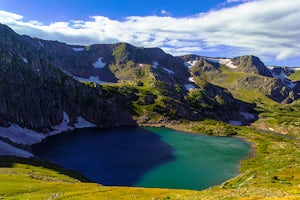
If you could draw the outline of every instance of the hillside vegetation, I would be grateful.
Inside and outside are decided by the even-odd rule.
[[[294,71],[296,72],[289,76],[289,78],[293,81],[300,81],[300,70],[296,70],[298,71]]]
[[[253,128],[239,127],[230,126],[218,122],[218,128],[224,127],[224,129],[237,131],[237,136],[245,138],[252,144],[255,149],[252,153],[251,157],[243,161],[241,167],[241,174],[237,177],[227,181],[221,185],[213,187],[203,191],[135,188],[121,187],[107,187],[97,184],[79,181],[88,181],[76,173],[64,170],[56,166],[35,160],[6,157],[0,157],[0,197],[3,199],[299,199],[300,169],[300,156],[299,139],[290,138],[280,135],[276,135],[262,131],[258,131]],[[195,127],[205,126],[205,123],[192,125]]]
[[[253,153],[241,163],[240,175],[220,185],[200,191],[123,187],[108,187],[93,183],[77,173],[63,169],[59,166],[38,160],[4,156],[0,156],[0,199],[150,199],[154,200],[175,199],[300,199],[300,84],[291,82],[273,77],[272,73],[256,56],[242,56],[230,59],[210,58],[193,55],[177,57],[167,54],[160,49],[136,47],[125,43],[83,46],[75,46],[53,41],[47,41],[18,35],[8,27],[0,24],[0,127],[9,128],[13,123],[35,131],[48,132],[65,120],[66,115],[69,119],[68,126],[73,126],[83,118],[101,128],[124,126],[162,126],[194,133],[221,136],[233,136],[242,138],[252,144]],[[17,144],[8,138],[0,137],[1,141],[29,150],[30,146]],[[290,78],[298,81],[299,73],[295,72]],[[242,126],[232,126],[233,122],[239,122]],[[82,51],[75,51],[74,47],[81,47]]]

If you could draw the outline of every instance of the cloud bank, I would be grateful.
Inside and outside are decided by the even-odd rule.
[[[188,53],[193,53],[209,55],[234,56],[244,54],[252,54],[260,56],[266,60],[269,59],[284,60],[290,58],[299,58],[300,54],[300,25],[299,21],[300,15],[300,1],[290,0],[258,0],[254,1],[236,0],[227,0],[227,2],[245,2],[234,7],[229,7],[183,18],[177,18],[170,16],[148,16],[144,17],[136,16],[131,16],[121,20],[113,20],[103,16],[92,16],[88,21],[76,20],[61,22],[55,22],[47,25],[37,21],[25,21],[23,16],[18,14],[0,11],[0,23],[8,25],[14,29],[18,33],[49,40],[56,40],[72,44],[82,44],[127,42],[137,46],[150,47],[159,47],[174,55],[180,55]]]

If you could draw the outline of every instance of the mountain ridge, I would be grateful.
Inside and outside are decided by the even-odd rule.
[[[256,56],[244,56],[233,58],[212,58],[195,55],[189,55],[177,57],[167,54],[158,48],[149,48],[135,47],[127,43],[107,44],[98,44],[86,46],[76,45],[70,45],[56,41],[48,41],[19,35],[5,25],[0,25],[0,51],[2,52],[0,60],[0,102],[2,106],[0,110],[0,126],[9,128],[15,125],[42,133],[51,133],[64,124],[64,131],[78,127],[76,124],[83,120],[89,126],[107,127],[147,125],[166,125],[187,120],[195,121],[207,119],[217,120],[238,125],[248,125],[257,119],[258,113],[254,110],[255,103],[242,101],[231,94],[235,89],[219,83],[227,76],[223,71],[232,71],[232,73],[243,73],[244,79],[239,80],[245,83],[243,89],[252,89],[252,83],[258,84],[265,95],[279,102],[290,103],[298,98],[293,89],[288,89],[281,79],[273,79],[270,71]],[[210,79],[209,77],[221,77],[221,79]],[[296,82],[295,89],[300,88]],[[267,91],[263,88],[267,85]]]

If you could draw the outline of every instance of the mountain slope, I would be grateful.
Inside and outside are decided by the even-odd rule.
[[[1,25],[1,32],[0,51],[6,54],[2,54],[1,65],[2,101],[3,106],[0,114],[2,124],[7,126],[11,123],[15,123],[21,126],[40,131],[49,131],[53,126],[57,125],[62,121],[64,111],[71,119],[71,124],[75,124],[79,116],[101,127],[106,127],[118,125],[135,125],[132,115],[136,113],[131,111],[133,104],[138,111],[146,106],[134,103],[145,90],[159,97],[150,104],[153,108],[149,111],[162,116],[164,121],[183,119],[199,120],[207,117],[225,121],[240,118],[242,111],[251,110],[254,106],[243,103],[239,103],[227,92],[220,88],[208,83],[203,86],[190,80],[188,69],[180,58],[173,57],[156,48],[139,48],[125,43],[100,45],[82,46],[69,45],[53,41],[47,41],[18,35],[6,26]],[[90,84],[85,85],[75,81],[100,83],[104,81],[119,83],[112,87],[107,87],[103,91],[102,86]],[[133,87],[127,91],[122,89],[121,85]],[[197,91],[201,93],[201,97],[194,98]],[[122,101],[122,97],[127,98],[127,102]],[[160,107],[165,107],[165,109],[156,109]],[[247,118],[241,121],[247,122]],[[18,100],[22,100],[20,105]]]
[[[235,94],[253,91],[254,95],[257,91],[263,96],[265,96],[277,102],[287,103],[291,103],[300,97],[300,95],[297,89],[299,82],[294,83],[284,78],[274,76],[274,73],[263,64],[260,59],[254,56],[242,56],[231,59],[225,58],[211,58],[192,55],[180,57],[186,63],[192,63],[194,64],[189,66],[190,70],[194,77],[200,77],[216,85],[227,88],[231,92]]]
[[[18,35],[6,26],[0,25],[0,154],[3,143],[28,150],[27,144],[38,142],[58,127],[64,126],[59,131],[94,125],[101,127],[110,127],[126,125],[139,125],[166,126],[187,131],[218,135],[234,135],[247,139],[255,148],[254,156],[242,162],[241,173],[238,177],[204,191],[163,190],[157,189],[106,187],[91,183],[79,183],[80,176],[76,179],[63,175],[67,171],[49,165],[36,160],[5,157],[0,157],[0,198],[11,199],[53,199],[57,198],[78,199],[133,199],[222,199],[226,198],[235,199],[297,199],[299,195],[299,119],[300,106],[297,94],[300,90],[299,83],[291,89],[279,78],[270,77],[270,75],[254,56],[233,59],[219,58],[210,58],[192,55],[177,58],[167,54],[159,49],[149,49],[134,47],[128,44],[77,46],[51,41],[47,41]],[[15,139],[10,135],[12,129],[17,129],[20,137]],[[251,124],[252,127],[236,126],[231,125]],[[101,81],[110,82],[101,86]],[[287,135],[280,134],[274,131],[282,132]],[[286,105],[280,102],[292,103]],[[68,176],[75,176],[68,172]]]
[[[24,39],[23,37],[16,34],[6,26],[1,26],[0,49],[1,53],[0,66],[0,101],[1,103],[0,114],[2,125],[8,126],[11,123],[19,124],[20,126],[44,132],[50,131],[53,126],[60,124],[63,118],[63,112],[66,112],[70,117],[73,124],[76,122],[76,118],[80,116],[96,124],[101,127],[114,126],[113,122],[118,120],[120,125],[135,124],[131,121],[131,117],[125,109],[121,109],[116,103],[111,103],[105,98],[100,87],[91,88],[75,80],[61,71],[56,67],[50,61],[39,49],[35,49],[31,44],[27,42],[28,38]],[[114,113],[123,113],[121,115]]]

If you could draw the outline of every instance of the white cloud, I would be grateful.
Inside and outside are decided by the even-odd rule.
[[[10,26],[19,33],[41,38],[61,41],[73,44],[108,43],[123,42],[127,42],[137,46],[154,47],[161,47],[169,53],[178,55],[187,53],[214,54],[219,53],[219,56],[231,56],[245,54],[254,54],[267,59],[275,58],[279,60],[296,57],[300,55],[300,23],[297,22],[300,17],[300,1],[290,0],[259,0],[250,2],[245,0],[227,0],[228,3],[237,3],[246,2],[233,7],[216,10],[189,17],[179,18],[168,16],[148,16],[144,17],[134,16],[128,17],[122,20],[113,20],[103,16],[93,16],[87,21],[76,20],[65,22],[57,22],[46,25],[36,21],[25,21],[23,16],[16,14],[3,11],[0,11],[0,22]]]
[[[162,15],[171,16],[172,14],[166,10],[164,9],[162,9],[161,12]]]
[[[23,16],[13,13],[2,11],[0,9],[0,22],[3,23],[12,23],[16,21],[24,19],[23,18]]]

